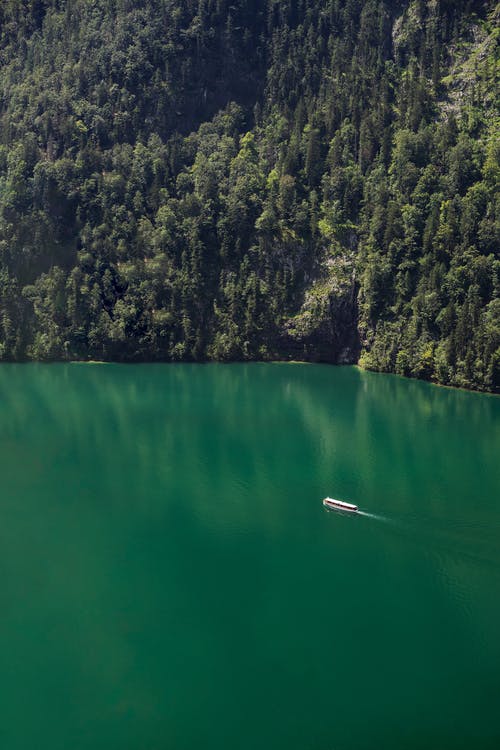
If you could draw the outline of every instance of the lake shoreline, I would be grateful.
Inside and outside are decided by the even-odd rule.
[[[219,364],[224,365],[246,364],[301,365],[317,365],[337,367],[352,367],[361,372],[367,372],[379,375],[385,375],[409,381],[424,383],[441,388],[454,391],[460,391],[498,397],[500,396],[500,392],[475,389],[462,386],[446,384],[435,381],[403,375],[398,373],[381,371],[365,367],[355,362],[335,362],[277,358],[266,360],[261,359],[241,360],[214,360],[210,359],[191,361],[180,361],[152,359],[139,359],[133,360],[129,359],[97,360],[74,359],[68,360],[61,359],[47,360],[1,360],[0,365],[7,364],[41,364],[52,365],[56,364],[109,365],[174,365],[178,364],[201,365]]]

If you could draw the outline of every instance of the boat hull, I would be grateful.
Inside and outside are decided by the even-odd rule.
[[[348,513],[358,513],[358,506],[348,503],[342,501],[338,501],[332,498],[325,498],[323,501],[323,505],[329,509],[332,509]]]

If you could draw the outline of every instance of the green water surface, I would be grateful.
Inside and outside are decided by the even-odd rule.
[[[329,750],[499,748],[500,739],[500,399],[344,368],[316,365],[73,365],[0,365],[0,746],[1,750]],[[369,515],[352,517],[324,510],[321,500],[327,494],[359,504]]]

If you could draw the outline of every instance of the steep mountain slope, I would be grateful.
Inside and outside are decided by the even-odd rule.
[[[0,347],[2,359],[243,359],[285,357],[360,363],[367,367],[483,390],[500,389],[498,24],[500,13],[497,2],[351,0],[6,0],[0,7]]]

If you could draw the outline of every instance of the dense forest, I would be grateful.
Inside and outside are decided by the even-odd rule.
[[[500,391],[499,133],[498,50],[500,3],[475,0],[2,0],[0,7],[0,360],[164,360],[168,361],[293,359],[359,363],[365,367],[479,390]]]

